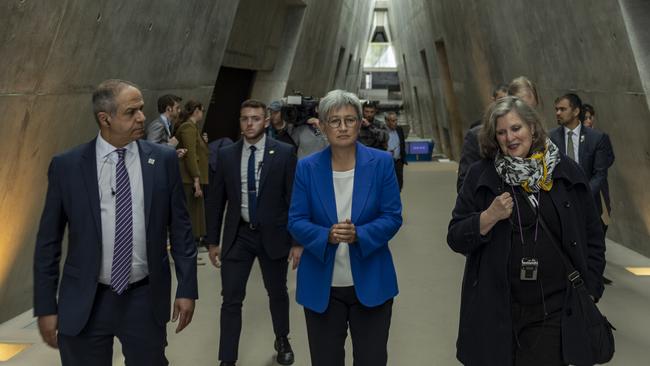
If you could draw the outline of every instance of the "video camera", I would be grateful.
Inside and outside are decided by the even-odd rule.
[[[295,93],[296,95],[287,96],[286,101],[281,108],[281,116],[284,121],[295,126],[303,125],[311,118],[318,118],[317,108],[318,106],[319,100],[312,97],[307,97],[303,96],[299,93]]]

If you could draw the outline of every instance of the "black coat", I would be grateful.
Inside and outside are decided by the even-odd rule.
[[[292,240],[287,228],[288,213],[297,159],[292,146],[273,139],[267,136],[257,197],[257,224],[265,250],[271,259],[279,259],[287,256],[292,245]],[[221,243],[221,258],[227,258],[229,251],[236,239],[241,219],[241,162],[243,143],[243,138],[220,149],[217,158],[217,167],[214,181],[210,185],[210,192],[206,201],[207,231],[206,243],[211,244]],[[219,241],[226,202],[228,203],[222,241]]]
[[[512,232],[509,220],[503,220],[496,224],[486,236],[481,236],[479,218],[481,212],[487,209],[494,199],[508,188],[498,175],[491,160],[481,160],[471,166],[456,202],[449,228],[447,242],[453,250],[466,256],[466,262],[461,297],[460,324],[457,345],[457,357],[464,365],[510,365],[512,361],[512,323],[508,268]],[[584,279],[589,293],[598,299],[603,293],[602,275],[605,265],[603,232],[587,181],[575,162],[566,158],[559,162],[553,173],[553,185],[550,195],[563,226],[556,231],[562,233],[562,248]]]

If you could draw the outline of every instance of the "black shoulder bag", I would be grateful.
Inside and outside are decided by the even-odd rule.
[[[613,335],[614,328],[599,310],[585,287],[580,273],[576,270],[551,231],[550,231],[543,218],[539,214],[539,223],[548,234],[554,247],[561,257],[567,272],[568,282],[561,324],[563,360],[569,364],[579,366],[590,366],[609,362],[612,358],[615,351],[615,343]],[[526,202],[532,205],[527,197]]]

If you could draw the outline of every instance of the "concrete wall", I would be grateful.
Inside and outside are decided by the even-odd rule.
[[[650,3],[646,1],[622,0],[618,2],[606,0],[586,1],[552,0],[540,2],[509,0],[454,1],[403,0],[398,2],[390,2],[389,17],[395,44],[407,112],[414,124],[413,129],[442,142],[439,127],[452,126],[454,111],[450,108],[436,42],[444,41],[450,68],[453,92],[463,133],[472,122],[478,119],[488,103],[492,86],[523,74],[537,83],[543,102],[540,109],[549,128],[554,127],[553,100],[558,96],[570,91],[578,93],[584,101],[596,106],[598,128],[610,134],[617,160],[608,173],[613,203],[613,221],[607,234],[613,239],[646,255],[650,255],[650,193],[645,187],[650,178],[650,117],[648,104],[647,62],[648,56],[648,29],[643,27],[644,14],[650,13]],[[451,157],[458,158],[459,144],[450,128],[449,146],[444,146],[444,152]],[[426,76],[422,53],[426,54],[430,77]],[[418,93],[418,100],[414,96],[414,86]]]
[[[89,98],[95,85],[106,78],[123,78],[140,84],[145,96],[145,113],[150,121],[156,114],[155,100],[162,94],[173,93],[208,104],[220,66],[257,70],[257,75],[252,95],[266,101],[284,96],[287,86],[318,96],[335,86],[352,88],[358,84],[359,70],[355,67],[333,84],[334,70],[340,47],[346,47],[345,62],[351,53],[353,65],[364,55],[373,0],[302,1],[298,0],[203,0],[180,2],[175,0],[135,1],[28,0],[0,2],[0,109],[3,142],[0,146],[0,247],[0,323],[31,307],[33,247],[47,183],[46,174],[48,164],[54,154],[90,139],[97,133]]]

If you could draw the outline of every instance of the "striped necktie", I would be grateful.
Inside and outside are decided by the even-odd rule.
[[[125,163],[125,148],[116,149],[119,158],[116,168],[116,188],[115,211],[115,234],[113,258],[111,270],[111,288],[118,294],[122,294],[128,287],[131,272],[133,245],[133,228],[132,205],[132,199],[129,178]]]

